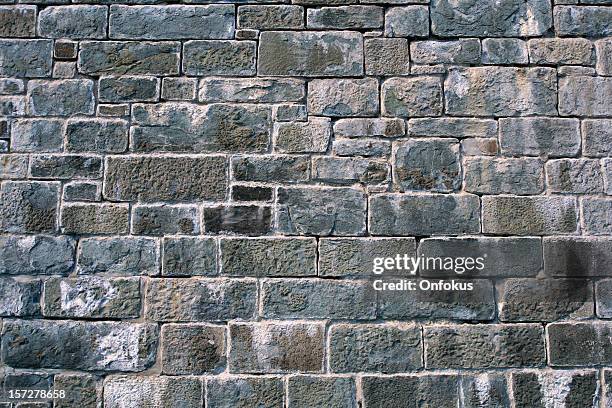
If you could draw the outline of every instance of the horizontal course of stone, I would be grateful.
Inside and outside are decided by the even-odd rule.
[[[611,408],[612,404],[612,6],[611,0],[182,0],[0,0],[0,389],[64,389],[66,395],[53,401],[53,407],[362,408]],[[374,279],[392,282],[391,276],[373,274],[373,259],[401,254],[413,257],[478,257],[486,254],[485,268],[457,275],[444,270],[393,271],[393,278],[417,284],[447,279],[471,283],[473,291],[376,291]]]

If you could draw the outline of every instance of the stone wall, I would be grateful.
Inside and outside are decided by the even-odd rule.
[[[164,4],[149,0],[1,0],[0,13],[0,254],[1,380],[5,389],[65,389],[66,398],[55,398],[54,407],[165,407],[256,408],[425,407],[612,408],[612,337],[612,80],[612,9],[610,0],[363,0],[239,0],[218,4],[195,0]],[[421,279],[471,282],[472,291],[375,291],[373,259],[398,255],[447,257],[486,256],[485,269],[460,274],[421,269]],[[396,270],[394,278],[416,278]]]

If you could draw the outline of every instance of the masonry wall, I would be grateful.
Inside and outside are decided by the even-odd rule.
[[[389,0],[242,0],[218,5],[198,0],[166,5],[153,0],[24,0],[0,0],[0,254],[1,378],[5,389],[64,389],[67,397],[54,399],[55,407],[322,407],[487,407],[612,408],[612,219],[612,3],[608,0]],[[373,258],[396,256],[486,256],[485,269],[460,274],[421,270],[420,279],[472,282],[472,291],[375,291]],[[389,282],[416,277],[398,270],[377,278]]]

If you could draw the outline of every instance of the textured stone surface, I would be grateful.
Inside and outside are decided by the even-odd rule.
[[[608,340],[612,327],[609,322],[573,322],[571,323],[554,323],[547,326],[547,336],[549,344],[550,353],[548,357],[550,365],[559,367],[572,366],[608,365],[612,359],[612,346]]]
[[[69,116],[77,114],[93,114],[94,108],[93,81],[88,80],[58,80],[54,81],[30,81],[28,84],[28,109],[30,114],[44,116]]]
[[[1,257],[0,258],[0,273],[12,275],[55,275],[66,274],[70,272],[75,263],[75,251],[76,243],[72,238],[64,236],[57,237],[37,235],[30,235],[28,236],[4,236],[0,238]]]
[[[612,114],[612,109],[608,103],[606,103],[612,90],[612,78],[606,77],[570,76],[569,77],[561,78],[559,82],[559,113],[564,116],[575,115],[594,117],[608,116]]]
[[[226,361],[225,354],[225,327],[200,324],[167,324],[162,327],[161,334],[162,372],[169,375],[219,373],[224,369]]]
[[[53,46],[52,40],[27,40],[0,40],[0,53],[3,63],[0,67],[0,74],[5,76],[28,77],[45,77],[51,75]]]
[[[531,370],[512,373],[511,382],[515,401],[522,406],[546,406],[560,404],[571,406],[596,407],[598,396],[598,376],[594,371],[582,370],[553,371],[546,373]]]
[[[222,75],[249,76],[255,74],[255,63],[256,43],[248,41],[189,41],[184,44],[183,51],[184,56],[183,63],[183,70],[186,74],[207,76],[212,75]]]
[[[259,377],[224,377],[211,378],[207,383],[208,390],[207,399],[209,406],[223,408],[249,408],[255,406],[263,406],[273,408],[282,408],[284,405],[284,385],[280,377]]]
[[[544,170],[543,162],[538,159],[523,158],[519,159],[503,159],[479,157],[467,158],[464,165],[465,179],[465,190],[472,193],[489,194],[516,194],[520,195],[531,194],[538,194],[544,190]]]
[[[323,79],[310,81],[308,85],[308,112],[316,115],[337,117],[356,116],[372,116],[377,114],[379,106],[378,103],[378,84],[374,79],[352,80],[354,79],[332,80],[327,80]]]
[[[63,121],[55,119],[18,119],[13,122],[11,128],[11,149],[15,152],[59,152],[62,150],[63,140],[62,135]]]
[[[550,118],[502,118],[499,122],[499,136],[502,153],[509,156],[538,156],[543,155],[553,157],[573,156],[577,155],[580,149],[580,133],[578,120],[572,119]]]
[[[126,205],[116,204],[71,204],[63,206],[61,215],[60,224],[62,232],[68,234],[80,234],[84,233],[109,235],[114,234],[124,234],[128,232],[129,228],[128,222],[129,216],[129,209]]]
[[[383,115],[388,116],[410,117],[429,116],[439,116],[442,111],[442,85],[439,79],[434,77],[418,77],[414,78],[393,78],[384,82],[381,89],[381,94]]]
[[[164,376],[154,377],[120,376],[115,375],[107,377],[104,383],[104,406],[114,408],[127,407],[131,408],[151,406],[160,406],[192,408],[200,407],[204,391],[204,387],[200,379],[192,377],[178,377]]]
[[[2,183],[0,190],[0,225],[3,232],[18,233],[51,233],[56,231],[56,223],[59,194],[59,184],[51,182],[16,182],[9,181]]]
[[[107,23],[107,15],[108,11],[107,7],[94,5],[75,5],[70,7],[60,6],[54,6],[48,7],[42,10],[39,15],[39,32],[42,37],[55,38],[97,39],[106,37]]]
[[[216,242],[212,239],[207,238],[185,237],[178,237],[174,238],[164,238],[163,243],[162,276],[187,276],[196,275],[213,276],[217,274],[217,250]]]

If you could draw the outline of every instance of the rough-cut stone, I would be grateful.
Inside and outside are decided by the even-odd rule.
[[[476,137],[497,137],[497,121],[486,119],[458,118],[451,118],[445,117],[443,118],[417,118],[408,120],[408,135],[419,137],[425,136],[430,137],[451,137],[455,138]]]
[[[338,117],[355,116],[373,116],[377,114],[379,109],[378,87],[378,83],[375,79],[368,78],[364,79],[323,79],[310,81],[308,85],[308,113],[314,115]]]
[[[143,371],[155,362],[158,329],[154,324],[111,322],[92,322],[29,320],[4,320],[2,331],[2,349],[3,359],[8,365],[18,368],[56,368],[80,370],[113,371]]]
[[[606,38],[595,41],[595,46],[596,50],[597,58],[596,68],[598,75],[607,76],[612,76],[612,38]]]
[[[596,322],[578,322],[554,323],[547,326],[547,334],[549,346],[548,353],[549,364],[556,367],[575,366],[604,365],[609,365],[612,360],[612,345],[609,340],[612,333],[612,323],[598,321]]]
[[[235,8],[231,5],[192,6],[188,5],[136,6],[112,5],[110,9],[109,26],[109,37],[115,39],[150,39],[154,40],[167,39],[223,39],[232,38],[234,29]]]
[[[182,237],[164,238],[163,243],[162,276],[189,276],[196,275],[213,276],[217,274],[217,250],[216,242],[212,239],[208,238]]]
[[[105,235],[118,234],[126,234],[129,229],[128,221],[129,215],[129,209],[127,205],[107,203],[101,204],[74,204],[64,205],[62,209],[60,223],[62,232],[68,234],[101,234]]]
[[[104,77],[99,79],[99,101],[112,103],[125,102],[156,101],[158,97],[159,89],[159,79],[152,77],[145,77],[124,76],[120,77]]]
[[[69,6],[53,6],[45,8],[41,10],[38,18],[39,22],[38,29],[41,37],[54,38],[89,39],[102,39],[106,37],[108,8],[101,5],[73,5]]]
[[[269,408],[284,408],[284,381],[279,377],[250,376],[252,377],[210,377],[207,382],[207,402],[209,407],[228,408],[249,408],[257,406]]]
[[[93,179],[100,178],[102,174],[102,158],[98,156],[66,155],[31,155],[29,169],[31,178],[74,179]]]
[[[56,231],[56,220],[58,212],[59,190],[59,184],[54,182],[28,182],[8,181],[1,184],[0,191],[0,224],[2,232],[17,233],[52,233]]]
[[[551,68],[477,67],[452,69],[444,83],[445,95],[445,109],[448,114],[455,116],[488,116],[553,115],[557,115],[556,72]]]
[[[315,373],[323,371],[324,348],[324,325],[317,323],[293,323],[289,322],[277,323],[266,322],[245,324],[230,323],[229,327],[232,346],[229,353],[229,368],[231,373],[289,373],[294,372]]]
[[[386,37],[426,37],[429,33],[429,10],[427,6],[419,5],[408,5],[410,6],[392,7],[387,9],[385,15],[385,24],[384,31]]]
[[[293,79],[267,78],[262,79],[222,78],[205,78],[200,82],[199,101],[209,103],[222,102],[256,103],[299,102],[304,98],[305,93],[304,81]]]
[[[500,118],[499,123],[499,137],[502,153],[511,156],[544,156],[553,157],[576,156],[580,150],[580,125],[578,119],[550,118]]]
[[[0,277],[0,316],[5,317],[18,316],[16,317],[27,316],[34,316],[40,314],[41,281],[37,280],[30,280],[18,279],[11,277]]]
[[[11,78],[0,78],[0,95],[8,95],[23,94],[25,90],[25,85],[23,79]],[[1,15],[1,10],[0,13]]]
[[[411,60],[417,64],[475,64],[480,62],[481,58],[481,50],[480,41],[476,39],[463,39],[455,41],[415,41],[410,44],[410,48]]]
[[[482,40],[482,63],[487,64],[509,65],[516,64],[528,64],[528,55],[527,44],[524,40],[509,38],[490,38]]]
[[[90,115],[94,113],[94,108],[93,81],[82,79],[68,79],[66,80],[44,81],[38,80],[28,81],[28,109],[30,114],[44,116],[69,116],[77,114],[81,114]]]
[[[363,43],[361,34],[354,32],[339,32],[335,31],[319,32],[281,32],[271,31],[261,33],[259,45],[257,73],[261,75],[314,77],[319,76],[354,76],[363,74]]]
[[[356,157],[347,158],[331,157],[318,157],[313,159],[313,163],[312,176],[313,180],[321,181],[327,184],[338,185],[360,183],[369,186],[380,186],[385,189],[389,180],[390,170],[388,163],[382,161]]]
[[[76,41],[61,39],[59,39],[54,42],[54,46],[53,53],[54,58],[61,60],[69,60],[76,59],[78,55],[78,42]]]
[[[595,298],[596,304],[597,316],[601,318],[608,318],[612,317],[612,279],[606,279],[595,282]]]
[[[582,121],[582,128],[583,142],[582,149],[583,155],[591,157],[612,157],[612,119],[603,119],[595,120],[590,119]]]
[[[61,152],[63,144],[63,121],[55,119],[20,119],[13,121],[11,128],[11,150],[15,152]]]
[[[245,205],[221,205],[213,207],[207,207],[203,208],[203,227],[205,232],[209,234],[231,234],[250,235],[254,236],[259,235],[265,235],[271,232],[272,226],[272,208],[269,206]]]
[[[517,406],[543,407],[559,405],[569,407],[574,407],[596,408],[599,394],[599,382],[597,373],[593,371],[563,370],[546,372],[531,370],[511,373],[511,385],[515,402]]]
[[[72,238],[63,236],[58,237],[35,235],[27,236],[0,236],[0,274],[19,275],[61,275],[69,273],[74,265],[75,251],[76,243]]]
[[[271,157],[261,156],[243,156],[232,159],[232,174],[234,179],[238,181],[265,182],[282,183],[303,182],[308,180],[310,176],[310,161],[308,157],[302,156],[275,156]]]
[[[183,49],[183,72],[189,75],[209,76],[213,75],[238,76],[250,76],[255,75],[256,71],[255,65],[256,51],[256,43],[252,41],[203,41],[189,41],[184,44]]]
[[[342,139],[336,139],[333,143],[333,151],[336,156],[345,156],[349,157],[353,156],[374,157],[380,158],[383,157],[389,157],[391,154],[391,143],[388,141],[384,141],[373,139],[362,139],[358,140]]]
[[[54,401],[54,407],[61,408],[69,408],[77,406],[84,408],[95,408],[99,406],[102,392],[101,387],[97,383],[95,375],[86,374],[68,373],[64,373],[54,375],[54,386],[58,388],[66,391],[64,398],[56,398]]]
[[[612,199],[599,198],[581,199],[581,205],[583,222],[583,226],[585,234],[594,235],[608,235],[612,234],[612,212]]]
[[[462,0],[456,3],[448,0],[433,0],[431,4],[431,18],[432,34],[447,37],[511,37],[515,36],[528,37],[543,35],[552,26],[552,14],[551,5],[548,1],[540,0],[521,1],[517,0],[503,0],[498,3],[482,0],[472,1]]]
[[[100,201],[101,193],[101,183],[90,181],[77,181],[73,182],[65,183],[62,197],[64,201]]]
[[[51,74],[52,68],[53,40],[29,40],[5,39],[0,41],[0,58],[3,62],[0,66],[0,75],[6,76],[29,77],[45,77]]]
[[[410,51],[407,39],[401,38],[372,38],[365,40],[364,44],[365,60],[365,73],[368,75],[383,75],[387,76],[400,75],[406,75],[410,73]]]
[[[238,15],[237,22],[239,28],[244,29],[268,30],[279,29],[299,29],[303,27],[304,23],[304,11],[303,7],[294,5],[246,5],[238,7]]]
[[[106,273],[114,275],[128,276],[135,275],[154,275],[158,273],[158,268],[159,249],[156,241],[149,238],[127,237],[117,238],[84,238],[80,240],[77,267],[78,275],[97,275]]]
[[[126,151],[128,146],[128,133],[129,127],[127,121],[120,119],[86,119],[80,118],[67,120],[65,133],[66,141],[66,150],[73,152],[117,153],[121,153]]]
[[[353,378],[341,377],[292,376],[288,380],[287,392],[288,394],[288,407],[295,408],[308,408],[314,406],[323,406],[331,408],[338,408],[342,407],[353,408],[357,407],[356,386]]]
[[[533,39],[528,41],[530,63],[540,65],[593,65],[595,61],[595,55],[593,43],[587,39],[579,38],[570,39],[549,38],[545,39]]]
[[[329,118],[312,117],[306,122],[293,122],[275,123],[273,130],[273,138],[275,141],[275,149],[280,153],[324,153],[328,147],[331,134],[331,122]]]
[[[36,21],[36,6],[26,5],[20,5],[16,6],[0,6],[0,37],[35,37]]]
[[[198,408],[202,406],[202,401],[205,390],[201,380],[195,377],[167,376],[118,376],[114,375],[106,378],[104,382],[104,406],[110,408],[133,408],[162,406],[172,408]]]
[[[612,11],[609,7],[587,6],[582,5],[578,7],[572,6],[556,6],[554,12],[554,25],[556,33],[561,36],[578,36],[593,37],[608,36],[612,35],[612,24],[610,23],[612,16]]]
[[[167,324],[162,326],[160,339],[162,359],[162,373],[172,375],[201,375],[207,373],[218,374],[224,370],[226,362],[225,354],[226,350],[226,331],[224,327],[204,324]]]
[[[335,122],[333,127],[334,135],[338,137],[388,137],[388,138],[404,136],[406,132],[404,121],[400,119],[378,118],[352,118],[350,119],[340,119]]]
[[[27,174],[28,159],[27,155],[18,155],[14,154],[10,155],[6,154],[0,154],[0,178],[5,180],[12,179],[16,179],[25,178]]]
[[[604,237],[599,238],[593,237],[548,237],[543,240],[545,272],[547,276],[574,277],[612,276],[612,240]]]
[[[439,116],[442,112],[442,84],[439,78],[433,77],[416,77],[414,78],[394,78],[386,80],[382,85],[381,90],[381,95],[383,115],[388,116],[410,117],[429,116]]]
[[[234,185],[231,190],[231,200],[238,202],[243,202],[256,201],[271,202],[273,199],[273,188],[271,187],[252,186]]]
[[[151,279],[145,292],[146,318],[155,321],[183,321],[187,322],[210,321],[225,321],[233,319],[251,319],[256,311],[256,299],[257,285],[255,279],[175,278]]]
[[[531,194],[538,194],[542,192],[544,188],[544,173],[543,169],[544,165],[540,159],[532,158],[513,158],[503,159],[495,158],[476,157],[472,158],[466,158],[464,164],[464,175],[465,191],[478,194],[516,194],[520,195]]]
[[[308,8],[307,15],[306,24],[308,28],[319,29],[374,29],[383,27],[383,8],[376,6],[350,5],[348,6],[313,8]]]
[[[132,214],[132,233],[136,235],[148,235],[157,236],[179,234],[191,235],[198,234],[200,230],[199,212],[197,207],[193,206],[175,205],[163,205],[138,205],[133,207]]]
[[[273,120],[283,122],[298,121],[307,121],[308,114],[306,105],[296,104],[281,104],[283,105],[278,105],[273,108]]]
[[[537,324],[493,324],[485,325],[426,326],[424,330],[425,356],[426,367],[430,369],[457,368],[483,368],[537,367],[545,365],[545,348],[543,328]]]
[[[595,117],[608,116],[612,115],[612,107],[609,101],[609,97],[612,92],[612,77],[569,76],[560,78],[559,83],[559,113],[563,116],[586,116]]]
[[[374,235],[382,235],[391,236],[395,235],[404,236],[438,234],[446,234],[455,235],[467,233],[480,233],[480,208],[479,197],[472,195],[451,195],[423,194],[411,196],[398,194],[382,194],[370,197],[370,232]]]
[[[311,238],[297,238],[293,239],[277,238],[223,238],[220,244],[220,268],[221,274],[231,276],[268,276],[272,277],[287,276],[316,276],[316,241]]]
[[[590,159],[559,159],[546,162],[547,183],[549,190],[554,193],[594,194],[601,193],[603,189],[603,179],[600,164],[598,160]]]
[[[197,79],[191,78],[177,78],[167,77],[162,79],[161,98],[164,100],[185,100],[190,101],[196,98]]]
[[[193,157],[154,157],[134,156],[132,157],[113,157],[107,159],[104,186],[104,197],[113,200],[125,200],[155,201],[162,200],[187,201],[223,199],[227,185],[226,162],[225,158],[219,156]]]

